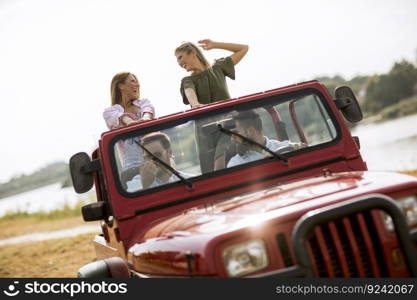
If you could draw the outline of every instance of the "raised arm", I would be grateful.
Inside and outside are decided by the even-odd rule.
[[[209,39],[206,39],[198,41],[200,47],[204,49],[204,50],[217,49],[229,50],[228,51],[234,52],[231,56],[232,61],[235,66],[246,54],[249,48],[249,46],[247,45],[231,43],[216,42]]]

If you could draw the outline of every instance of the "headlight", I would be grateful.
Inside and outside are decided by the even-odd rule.
[[[413,196],[408,196],[403,198],[395,199],[395,200],[405,214],[407,223],[411,227],[417,225],[417,199],[416,195],[411,195]],[[393,231],[394,227],[392,218],[388,215],[384,213],[384,222],[386,227],[389,231]]]
[[[268,259],[267,255],[264,241],[260,239],[257,239],[227,247],[223,251],[223,256],[225,267],[227,271],[229,276],[233,277],[240,276],[254,272],[264,268],[268,265]]]

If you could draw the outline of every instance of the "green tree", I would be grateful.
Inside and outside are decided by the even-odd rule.
[[[372,77],[367,86],[366,91],[366,100],[363,108],[368,112],[375,113],[379,111],[385,107],[396,103],[400,100],[409,97],[413,95],[414,88],[417,82],[417,70],[413,64],[405,60],[401,60],[403,61],[395,63],[389,73]]]
[[[362,101],[361,96],[366,87],[368,81],[370,77],[362,75],[358,75],[354,77],[350,80],[345,80],[342,76],[338,75],[333,76],[335,77],[331,77],[325,76],[317,77],[314,79],[324,84],[332,95],[333,97],[335,88],[339,86],[346,85],[350,87],[358,98],[359,101]]]

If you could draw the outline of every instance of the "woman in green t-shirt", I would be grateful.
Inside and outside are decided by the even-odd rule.
[[[175,53],[178,64],[188,72],[192,74],[183,78],[181,84],[181,92],[184,104],[189,104],[194,108],[217,101],[229,99],[230,97],[225,76],[235,80],[235,72],[234,67],[246,54],[248,50],[248,46],[246,45],[229,43],[215,42],[208,39],[198,41],[200,47],[205,50],[216,49],[225,49],[234,53],[230,56],[216,60],[214,64],[210,65],[198,47],[192,43],[184,43],[175,49]]]
[[[235,80],[235,71],[234,67],[246,54],[249,47],[246,45],[230,43],[215,42],[209,39],[205,39],[198,42],[200,47],[205,50],[216,49],[224,49],[234,53],[230,56],[216,60],[214,64],[210,65],[198,47],[192,43],[188,42],[183,44],[176,48],[175,53],[176,58],[179,65],[191,74],[182,79],[180,90],[184,104],[190,104],[193,109],[203,105],[223,100],[230,99],[230,95],[228,89],[225,76]],[[202,173],[221,169],[225,167],[225,148],[228,143],[228,137],[224,136],[217,142],[217,146],[214,153],[206,153],[206,150],[201,141],[201,124],[196,123],[197,141],[200,151],[200,161]]]

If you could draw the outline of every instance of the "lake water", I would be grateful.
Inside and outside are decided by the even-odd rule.
[[[15,195],[6,198],[0,199],[0,217],[9,212],[11,213],[16,212],[26,212],[30,213],[39,212],[48,212],[62,208],[66,205],[70,207],[74,207],[81,201],[85,202],[95,195],[94,190],[84,194],[76,194],[72,187],[62,188],[60,183],[56,183],[47,186]]]
[[[393,171],[417,169],[417,114],[399,119],[374,124],[360,125],[353,130],[352,134],[359,136],[361,144],[361,151],[363,159],[367,162],[369,170],[389,170]],[[75,193],[72,187],[67,188],[63,188],[57,183],[34,190],[23,193],[6,198],[0,199],[0,217],[8,212],[47,212],[62,208],[66,205],[73,207],[80,201],[86,201],[90,197],[94,197],[95,191],[80,195]]]
[[[369,170],[389,170],[393,171],[408,170],[417,170],[417,114],[384,122],[357,126],[353,131],[351,135],[357,135],[360,139],[362,157],[367,163]]]

